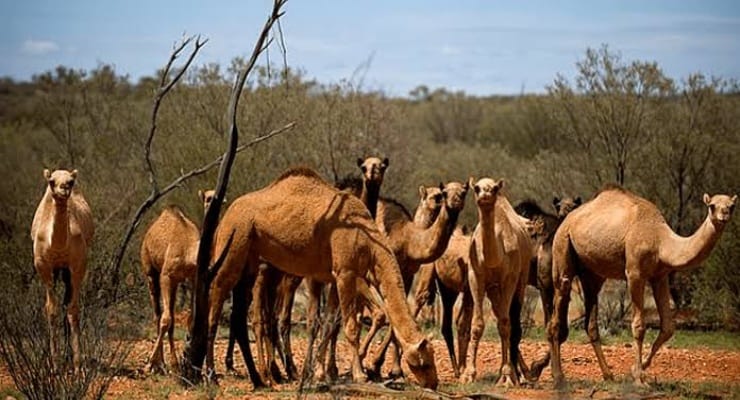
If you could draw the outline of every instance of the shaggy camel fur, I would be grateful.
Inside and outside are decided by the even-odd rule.
[[[465,198],[469,188],[469,183],[450,182],[446,185],[440,184],[439,188],[442,192],[443,204],[436,219],[428,228],[422,228],[414,223],[409,213],[399,203],[392,201],[380,201],[376,223],[382,231],[386,233],[392,249],[401,267],[405,291],[408,295],[414,276],[422,264],[430,263],[439,258],[445,251],[457,223],[458,218],[465,204]],[[385,357],[385,353],[393,337],[392,332],[383,342],[372,363],[374,373],[378,375]],[[396,345],[391,356],[394,361],[391,375],[400,374],[398,349]]]
[[[356,280],[371,271],[378,280],[385,300],[390,310],[389,316],[394,330],[403,344],[405,352],[405,365],[422,386],[435,388],[438,383],[433,348],[416,325],[404,298],[403,283],[399,267],[390,248],[372,220],[365,205],[356,197],[331,187],[314,172],[304,168],[295,168],[288,171],[267,187],[239,198],[229,207],[217,229],[213,257],[218,257],[231,242],[222,266],[212,284],[209,320],[208,350],[206,360],[208,369],[213,370],[213,347],[222,305],[227,295],[243,277],[249,290],[253,284],[259,263],[263,260],[288,273],[313,279],[319,282],[336,284],[346,336],[350,342],[353,355],[352,376],[357,381],[365,379],[357,351],[359,330],[356,315]]]
[[[79,368],[81,364],[80,342],[79,305],[80,290],[86,271],[87,254],[94,234],[94,226],[90,208],[81,192],[75,185],[78,171],[57,170],[53,173],[45,168],[43,175],[47,183],[46,191],[38,206],[33,219],[31,230],[31,237],[33,241],[33,251],[34,267],[46,288],[46,303],[45,307],[50,333],[50,349],[55,361],[57,357],[56,331],[54,324],[59,312],[53,289],[56,278],[61,274],[65,285],[65,292],[63,302],[67,312],[67,320],[71,328],[71,342],[73,354],[73,361],[75,368]]]
[[[626,279],[633,307],[632,331],[634,339],[635,362],[631,372],[636,383],[644,385],[643,374],[662,344],[672,336],[674,331],[670,301],[668,278],[669,273],[697,266],[708,257],[730,219],[738,196],[704,194],[703,199],[708,208],[707,218],[691,237],[682,237],[674,233],[654,204],[620,187],[608,186],[588,202],[567,216],[556,233],[553,242],[553,278],[555,282],[554,313],[547,330],[552,354],[551,367],[555,385],[561,385],[564,379],[561,367],[560,345],[567,339],[568,329],[566,318],[572,281],[578,275],[584,292],[585,310],[585,323],[604,378],[612,380],[612,374],[606,363],[600,343],[598,324],[598,293],[606,279]],[[660,331],[646,360],[642,360],[642,348],[645,331],[643,316],[645,287],[647,283],[651,285],[661,323]]]
[[[470,338],[470,326],[472,318],[473,301],[468,284],[469,251],[471,240],[471,235],[465,233],[464,227],[457,226],[451,237],[446,251],[439,259],[430,264],[426,264],[421,267],[417,277],[417,290],[415,294],[415,300],[416,308],[414,312],[415,317],[424,305],[433,303],[436,289],[439,293],[443,304],[441,331],[447,347],[455,377],[459,378],[461,370],[465,368],[467,349]],[[459,293],[463,293],[461,310],[455,321],[456,325],[459,360],[456,356],[454,347],[452,326],[453,308]]]
[[[487,295],[491,302],[493,311],[496,317],[501,341],[502,357],[498,384],[509,385],[518,385],[518,368],[519,354],[518,345],[521,339],[520,314],[528,278],[530,260],[532,256],[533,246],[524,218],[517,215],[507,199],[500,191],[504,185],[503,180],[497,182],[489,178],[482,178],[473,185],[474,180],[471,176],[470,183],[474,188],[478,209],[479,221],[472,236],[469,257],[468,281],[473,299],[473,317],[471,331],[472,343],[470,360],[461,379],[464,383],[473,381],[476,376],[476,365],[478,345],[484,330],[483,305],[484,296]]]
[[[556,211],[556,215],[550,214],[541,209],[534,200],[526,200],[516,205],[515,210],[518,214],[531,220],[535,226],[539,227],[535,235],[535,252],[530,262],[529,279],[528,284],[538,289],[541,299],[544,317],[544,326],[548,326],[552,313],[553,305],[554,287],[552,277],[552,242],[556,231],[563,219],[572,211],[581,205],[581,197],[566,197],[562,199],[555,196],[553,200],[553,206]],[[551,361],[549,352],[542,357],[534,361],[526,379],[537,380],[545,366]]]

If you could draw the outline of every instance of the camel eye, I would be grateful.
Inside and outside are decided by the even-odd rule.
[[[476,185],[475,187],[474,185],[474,190],[476,194],[479,194],[480,192],[480,187]]]
[[[69,188],[72,188],[74,186],[75,182],[76,181],[70,181],[68,184]]]
[[[711,212],[714,213],[716,208],[715,204],[711,204],[708,206]]]
[[[53,188],[55,185],[55,181],[52,179],[51,178],[48,182],[49,186]]]

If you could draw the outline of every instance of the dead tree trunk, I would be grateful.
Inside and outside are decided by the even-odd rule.
[[[208,343],[208,329],[209,293],[210,285],[229,249],[229,242],[212,267],[210,263],[212,242],[216,229],[221,206],[227,189],[230,172],[236,153],[238,145],[238,129],[236,117],[240,96],[247,77],[256,63],[258,57],[270,44],[268,37],[273,25],[284,14],[280,10],[287,0],[274,0],[272,11],[265,24],[253,50],[249,61],[241,72],[233,87],[229,104],[229,114],[230,128],[228,145],[220,166],[218,180],[213,201],[206,211],[203,222],[197,260],[198,264],[198,269],[194,284],[192,310],[192,319],[181,362],[181,370],[185,381],[195,383],[200,381],[201,377],[200,373],[206,355]],[[214,371],[207,371],[205,376],[209,379],[215,378]],[[259,384],[253,378],[254,385]]]

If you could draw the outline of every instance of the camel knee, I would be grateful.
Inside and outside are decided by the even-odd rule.
[[[587,332],[590,342],[594,343],[600,341],[600,335],[598,327],[598,325],[594,323],[590,323],[587,328]]]
[[[643,318],[635,318],[632,323],[632,329],[633,337],[638,340],[643,340],[644,338],[645,332],[646,330],[645,325],[642,319]]]
[[[472,324],[471,331],[471,335],[474,341],[475,340],[479,340],[482,336],[485,326],[482,321],[479,322],[477,321]]]
[[[666,319],[668,320],[663,321],[661,325],[661,334],[665,337],[665,341],[669,339],[674,335],[675,331],[675,324],[672,320]]]

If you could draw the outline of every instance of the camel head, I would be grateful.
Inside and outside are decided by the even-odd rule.
[[[452,182],[447,183],[446,186],[440,182],[439,189],[443,192],[444,204],[448,211],[460,212],[464,207],[466,195],[470,187],[469,183]]]
[[[51,173],[48,169],[44,169],[44,177],[47,181],[53,200],[58,203],[66,203],[67,199],[71,196],[77,175],[77,170],[70,171],[64,170],[56,170]]]
[[[553,205],[556,211],[557,216],[560,220],[564,219],[567,215],[582,204],[582,201],[580,197],[574,197],[576,198],[568,197],[561,198],[557,197],[553,197]]]
[[[412,344],[405,349],[403,353],[403,358],[402,369],[407,377],[414,377],[418,384],[425,388],[437,389],[438,383],[438,379],[435,361],[434,350],[431,341],[431,337],[425,337],[418,343]]]
[[[357,164],[362,172],[362,177],[364,182],[371,182],[379,185],[383,182],[384,173],[390,163],[388,158],[381,159],[376,157],[369,157],[365,159],[357,158]]]
[[[703,202],[708,206],[709,217],[714,225],[719,226],[724,226],[730,219],[734,210],[737,199],[737,195],[731,196],[719,194],[710,197],[706,192],[703,196]]]
[[[428,187],[421,185],[419,188],[420,202],[419,207],[427,210],[427,212],[435,218],[441,208],[443,199],[444,197],[443,190],[438,187],[433,187],[435,186]]]
[[[469,185],[473,187],[477,204],[479,208],[487,209],[492,208],[495,204],[497,196],[504,185],[504,179],[496,181],[490,178],[482,178],[476,182],[475,182],[473,177],[469,177]]]
[[[206,210],[211,203],[213,199],[215,196],[215,190],[199,190],[198,192],[198,196],[201,201],[203,204],[203,209]],[[226,201],[226,199],[224,199],[224,204]]]

